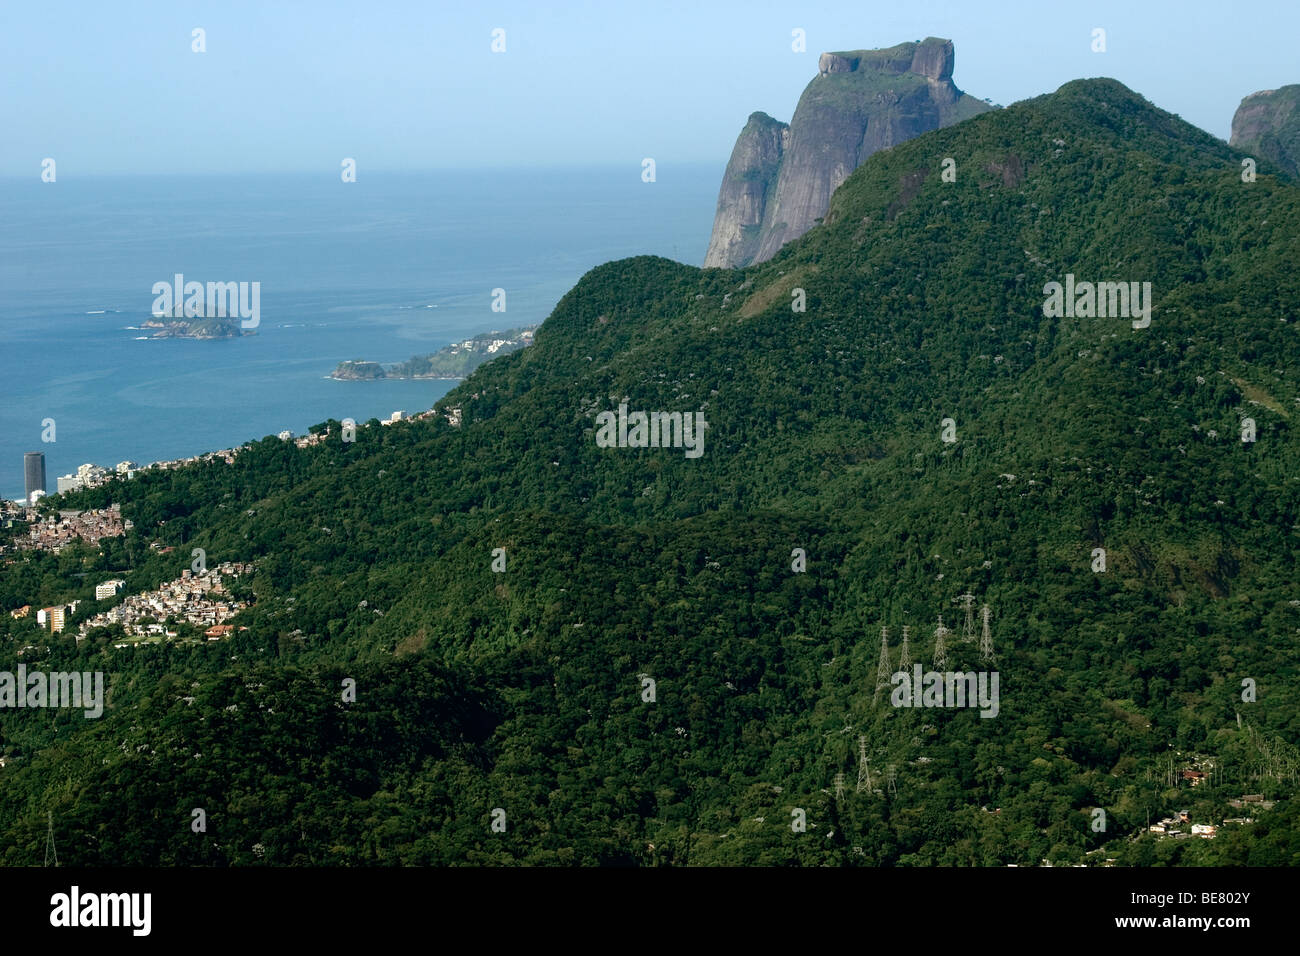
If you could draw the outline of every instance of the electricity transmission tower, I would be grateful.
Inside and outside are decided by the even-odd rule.
[[[986,603],[982,609],[982,630],[980,644],[980,657],[982,663],[992,663],[994,659],[994,650],[990,624],[991,616],[991,609]]]
[[[882,626],[881,631],[881,645],[876,686],[872,704],[878,703],[880,691],[884,688],[888,687],[891,682],[892,673],[890,663],[887,639],[887,628]]]
[[[961,595],[958,599],[964,612],[964,620],[962,632],[962,643],[972,643],[975,639],[975,628],[974,624],[975,596],[968,592]]]
[[[857,792],[862,792],[865,788],[868,792],[871,788],[871,784],[867,756],[867,739],[865,735],[860,735],[858,739],[859,745],[859,764],[857,788]]]
[[[947,656],[946,638],[950,631],[944,625],[940,614],[935,632],[935,647],[932,668],[937,671],[945,671],[948,663]]]
[[[902,645],[899,666],[900,671],[907,672],[911,670],[912,662],[910,652],[909,639],[910,627],[905,625],[902,629],[903,633]]]
[[[837,801],[842,800],[844,791],[845,775],[842,771],[836,773],[834,779],[835,796]]]
[[[57,858],[57,850],[55,845],[52,818],[52,811],[47,811],[47,819],[48,823],[45,861],[44,865],[49,867],[51,856],[53,857],[55,867],[59,866]]]

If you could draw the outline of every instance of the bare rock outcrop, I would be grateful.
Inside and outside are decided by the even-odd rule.
[[[750,116],[735,145],[725,173],[718,201],[718,212],[705,262],[706,267],[752,261],[758,252],[761,228],[768,199],[774,195],[777,176],[789,138],[789,126],[761,112],[755,112]]]
[[[1293,178],[1300,177],[1300,85],[1293,84],[1276,89],[1257,92],[1244,98],[1233,116],[1229,144],[1272,162]]]
[[[888,49],[822,53],[817,75],[804,91],[788,127],[763,113],[752,114],[736,143],[720,189],[713,231],[704,267],[737,267],[770,259],[787,242],[799,237],[825,215],[833,191],[872,153],[992,108],[960,91],[952,82],[954,49],[951,41],[931,37],[920,43],[905,43]]]

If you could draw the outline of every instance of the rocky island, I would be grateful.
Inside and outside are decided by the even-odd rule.
[[[414,356],[404,362],[387,366],[373,361],[357,360],[341,362],[329,376],[335,380],[366,381],[385,379],[426,379],[459,380],[465,378],[480,365],[492,358],[518,350],[532,344],[537,325],[502,331],[491,331],[447,346],[434,353]]]
[[[141,329],[154,330],[152,338],[222,339],[255,334],[252,330],[242,329],[239,319],[225,319],[219,318],[188,320],[152,317],[141,324]]]

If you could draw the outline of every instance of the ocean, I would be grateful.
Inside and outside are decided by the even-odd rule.
[[[44,451],[48,486],[86,461],[111,468],[122,460],[150,463],[230,447],[288,429],[297,434],[328,418],[357,420],[425,410],[457,383],[432,381],[338,382],[327,377],[340,360],[397,362],[482,332],[542,322],[562,295],[590,268],[613,259],[648,253],[699,265],[707,248],[722,166],[658,167],[656,183],[642,183],[639,163],[623,167],[359,174],[354,184],[329,175],[77,178],[60,167],[57,183],[0,178],[0,497],[23,496],[23,452]],[[261,282],[260,322],[255,335],[225,340],[151,339],[139,326],[150,317],[155,282],[170,282],[178,272],[191,282]],[[506,312],[491,311],[494,288],[506,289]],[[54,442],[42,441],[45,419],[54,419]]]

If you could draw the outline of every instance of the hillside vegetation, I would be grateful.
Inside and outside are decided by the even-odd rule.
[[[135,529],[108,549],[24,558],[0,575],[4,607],[76,597],[121,567],[132,592],[178,576],[194,547],[216,560],[254,560],[253,605],[229,640],[119,650],[102,630],[79,646],[2,615],[4,668],[104,670],[113,690],[103,719],[56,711],[0,711],[3,748],[16,758],[0,771],[0,861],[38,862],[51,810],[65,864],[634,864],[987,865],[1089,862],[1283,865],[1300,863],[1297,785],[1300,505],[1296,324],[1300,317],[1300,190],[1261,165],[1256,182],[1241,182],[1240,153],[1110,80],[1087,80],[876,153],[836,192],[826,222],[759,267],[707,271],[649,256],[596,267],[559,302],[529,348],[485,364],[438,404],[461,415],[367,428],[309,449],[263,439],[235,458],[64,496],[61,507],[119,502]],[[895,668],[905,624],[914,661],[930,668],[938,615],[949,626],[948,670],[998,670],[1000,710],[894,708],[876,687],[882,625]],[[1123,317],[1045,318],[1045,283],[1081,281],[1151,282],[1154,307],[1145,329]],[[596,447],[596,415],[632,410],[704,413],[704,450]],[[1135,836],[1171,810],[1217,824],[1246,792],[1280,802],[1209,840]],[[995,665],[961,640],[963,592],[990,606]],[[872,786],[858,789],[859,736],[865,734]],[[1216,773],[1193,790],[1178,774],[1195,763]]]

